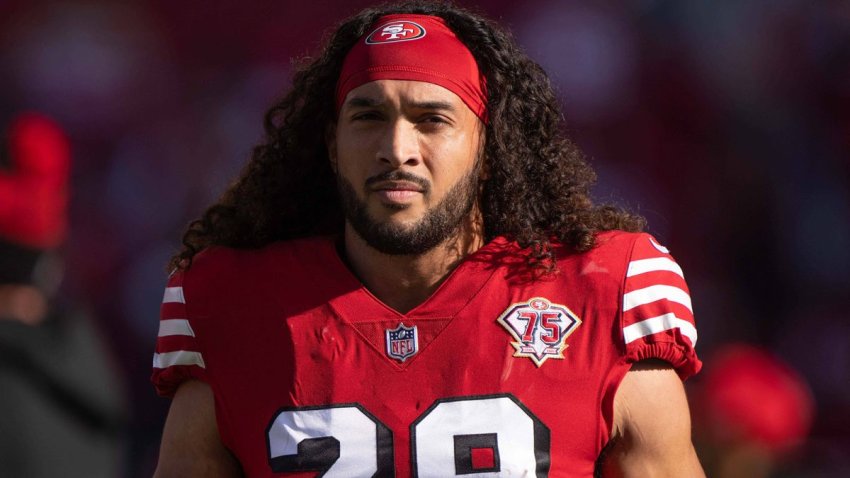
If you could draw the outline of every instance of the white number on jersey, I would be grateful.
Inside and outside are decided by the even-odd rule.
[[[281,409],[275,416],[267,431],[267,444],[272,470],[276,472],[319,471],[317,476],[331,478],[364,477],[389,477],[393,475],[392,438],[391,431],[357,404],[322,407],[303,407],[295,409]]]
[[[423,478],[455,476],[473,474],[480,477],[496,478],[510,476],[547,477],[550,463],[549,429],[510,394],[438,400],[411,425],[412,469],[414,476]],[[281,409],[274,417],[267,431],[268,448],[271,466],[274,472],[317,471],[319,477],[392,477],[394,473],[392,433],[389,429],[358,404]]]

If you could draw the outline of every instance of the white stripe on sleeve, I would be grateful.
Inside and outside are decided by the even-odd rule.
[[[195,337],[194,332],[188,320],[182,319],[169,319],[165,320],[160,320],[158,336],[160,337],[171,336],[188,336]]]
[[[202,355],[198,352],[181,350],[181,351],[162,353],[155,353],[153,357],[153,367],[161,369],[176,365],[196,365],[205,368],[205,364]]]
[[[644,320],[628,326],[623,329],[624,340],[626,344],[646,336],[675,328],[678,328],[683,335],[689,338],[694,347],[697,341],[697,332],[693,324],[677,317],[672,313],[668,313],[660,316]]]
[[[664,299],[679,303],[683,305],[693,312],[690,296],[683,290],[677,287],[665,285],[655,285],[644,288],[635,290],[623,295],[623,310],[624,312],[636,307]]]
[[[665,257],[659,257],[630,261],[626,277],[630,277],[650,272],[661,271],[667,271],[672,272],[684,278],[683,272],[680,266],[674,261]]]
[[[669,254],[669,249],[656,242],[653,238],[650,237],[649,239],[653,247],[654,247],[659,251],[666,254]]]
[[[163,303],[185,303],[185,299],[183,293],[183,287],[166,287],[164,292]]]

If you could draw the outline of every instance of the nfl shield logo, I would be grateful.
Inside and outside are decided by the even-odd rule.
[[[398,327],[386,330],[386,351],[388,356],[402,362],[414,355],[418,352],[418,334],[416,326],[409,327],[405,327],[403,323],[399,323]]]

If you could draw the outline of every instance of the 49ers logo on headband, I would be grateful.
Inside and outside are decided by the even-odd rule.
[[[403,20],[389,22],[382,25],[375,29],[371,34],[366,37],[365,44],[376,44],[415,40],[424,37],[426,33],[425,29],[417,23]]]

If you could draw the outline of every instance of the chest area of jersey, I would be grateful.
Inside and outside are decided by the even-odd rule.
[[[371,316],[337,308],[333,305],[284,318],[254,336],[249,368],[261,369],[251,377],[231,377],[226,383],[241,382],[239,398],[229,402],[243,409],[230,414],[255,417],[250,425],[247,420],[229,427],[240,439],[257,442],[257,430],[262,428],[266,451],[256,466],[280,473],[333,476],[572,476],[549,473],[553,465],[562,470],[568,461],[572,470],[588,472],[598,452],[599,402],[601,384],[614,353],[595,323],[610,311],[594,310],[582,301],[567,302],[562,296],[536,290],[523,291],[495,300],[485,297],[454,314],[434,314],[406,317],[393,314]]]

